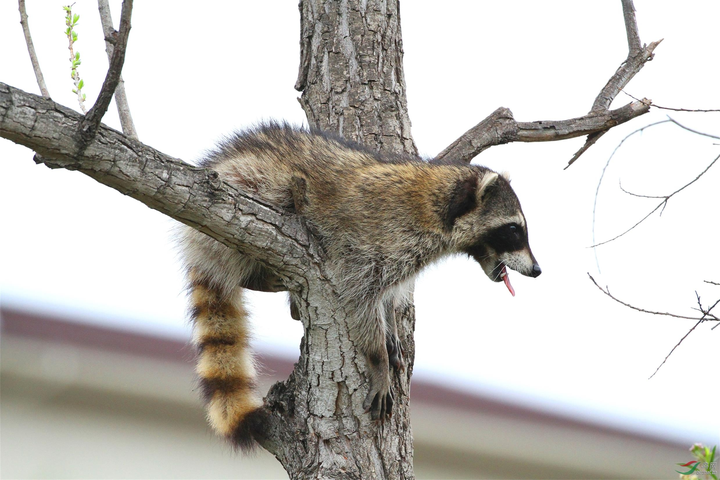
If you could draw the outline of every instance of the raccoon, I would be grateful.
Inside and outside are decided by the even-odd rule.
[[[405,368],[393,313],[421,268],[448,254],[466,254],[478,262],[491,281],[503,282],[514,296],[507,268],[535,278],[542,272],[529,247],[525,216],[507,178],[484,167],[434,164],[412,157],[384,155],[327,133],[271,123],[228,137],[200,163],[216,171],[224,181],[270,204],[301,215],[318,238],[336,278],[342,279],[341,302],[352,315],[351,334],[367,361],[369,389],[363,405],[373,420],[383,420],[392,413],[391,368]],[[189,227],[184,227],[180,242],[188,279],[195,343],[199,352],[197,371],[207,404],[208,420],[215,431],[242,448],[253,446],[255,436],[262,432],[262,402],[255,391],[256,374],[248,344],[247,315],[242,305],[242,289],[276,292],[286,290],[279,276],[267,267]],[[291,314],[299,318],[291,295]]]

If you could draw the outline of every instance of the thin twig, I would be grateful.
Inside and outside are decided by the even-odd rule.
[[[699,320],[699,318],[697,317],[684,316],[666,312],[662,312],[647,310],[634,306],[623,301],[617,298],[610,293],[608,288],[603,289],[597,282],[590,273],[587,273],[589,277],[596,287],[600,290],[606,295],[618,303],[633,310],[648,314],[663,316],[667,316],[680,319],[691,320]]]
[[[596,232],[595,228],[596,224],[596,215],[599,192],[601,186],[609,164],[617,152],[624,143],[624,142],[637,133],[641,133],[646,129],[661,124],[670,122],[670,120],[664,120],[658,122],[652,123],[638,129],[625,136],[615,148],[608,159],[601,173],[595,193],[593,206],[592,219],[592,240],[594,245],[596,242]],[[596,263],[599,272],[601,271],[597,254],[597,250],[594,251]]]
[[[131,115],[126,93],[124,86],[124,81],[121,74],[115,92],[115,102],[117,107],[123,133],[132,138],[138,139],[133,120]],[[113,26],[112,18],[108,0],[98,0],[98,7],[105,40],[106,50],[109,62],[111,61],[117,34]]]
[[[638,222],[620,234],[610,239],[594,244],[589,248],[594,248],[611,242],[625,235],[634,229],[642,223],[656,211],[662,207],[664,209],[670,199],[675,195],[679,193],[697,181],[720,159],[720,155],[718,155],[704,170],[691,181],[675,191],[668,195],[655,197],[632,194],[634,196],[648,198],[661,198],[663,199],[657,206]],[[628,192],[623,189],[623,191],[630,194],[630,192]]]
[[[603,289],[592,276],[588,273],[589,278],[598,289],[616,302],[631,309],[644,313],[656,315],[667,316],[680,319],[697,320],[695,324],[680,340],[670,351],[649,379],[653,378],[658,371],[666,362],[672,354],[697,326],[702,323],[708,321],[720,321],[716,316],[711,314],[711,310],[720,303],[720,298],[710,307],[706,309],[703,308],[699,296],[696,291],[696,296],[699,307],[702,314],[701,318],[684,316],[665,312],[661,312],[646,310],[632,305],[620,300],[612,295],[607,287]],[[717,325],[712,327],[713,330]],[[711,319],[706,318],[711,316]]]
[[[720,136],[716,136],[711,134],[709,134],[692,129],[680,123],[674,119],[672,117],[668,116],[669,121],[684,129],[689,132],[715,139],[720,139]]]
[[[23,30],[24,36],[34,73],[40,90],[43,97],[49,99],[50,95],[45,82],[39,63],[31,36],[30,31],[27,12],[26,14],[25,0],[18,0],[18,3],[20,15],[20,22]]]
[[[649,106],[659,109],[673,111],[682,112],[701,113],[705,113],[720,112],[720,109],[693,109],[677,108],[660,106],[655,103],[651,101]],[[641,101],[641,100],[623,90],[623,93],[628,96],[637,101]]]
[[[98,128],[103,117],[107,110],[120,78],[125,56],[128,37],[131,26],[130,22],[132,12],[133,0],[123,0],[119,31],[108,71],[101,90],[95,103],[86,116],[81,125],[81,135],[86,143],[94,135]]]
[[[654,372],[648,379],[652,379],[657,373],[660,369],[667,361],[672,354],[689,335],[693,331],[694,331],[697,326],[704,322],[702,319],[697,321],[697,322],[678,342],[671,350],[666,356]]]
[[[68,39],[68,49],[70,53],[69,60],[71,64],[71,77],[74,87],[71,91],[76,94],[79,106],[83,114],[88,113],[85,104],[86,96],[82,90],[84,83],[79,74],[79,67],[81,63],[80,53],[74,51],[74,46],[77,41],[79,36],[75,28],[79,20],[79,15],[72,13],[73,4],[62,7],[65,12],[66,35]]]
[[[678,342],[671,350],[660,365],[657,368],[653,374],[648,378],[650,379],[654,377],[661,367],[665,364],[668,359],[672,354],[689,335],[699,325],[705,321],[707,316],[711,316],[717,320],[717,318],[709,313],[714,307],[720,303],[720,299],[714,303],[711,307],[706,310],[702,308],[702,306],[699,295],[696,293],[697,300],[699,308],[703,315],[698,321]],[[713,329],[718,326],[716,325],[711,328]]]

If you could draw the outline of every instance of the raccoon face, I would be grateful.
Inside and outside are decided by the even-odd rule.
[[[507,267],[529,277],[538,277],[541,273],[541,269],[530,249],[525,219],[519,202],[507,178],[487,170],[475,183],[464,180],[458,183],[451,197],[451,212],[460,212],[451,218],[452,232],[456,239],[458,250],[467,254],[476,260],[490,279],[496,282],[503,281],[511,294],[515,294],[508,275]]]
[[[514,297],[515,293],[510,281],[507,267],[527,276],[536,277],[542,273],[541,269],[530,249],[526,230],[520,223],[512,221],[491,229],[479,239],[476,243],[465,250],[467,254],[476,260],[481,266],[488,277],[495,282],[503,281],[510,292]]]

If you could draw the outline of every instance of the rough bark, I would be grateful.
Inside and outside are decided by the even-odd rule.
[[[347,0],[340,2],[328,0],[304,0],[300,2],[301,22],[301,58],[299,75],[295,88],[303,92],[300,102],[311,125],[325,130],[338,132],[347,138],[359,141],[377,150],[398,151],[416,154],[417,150],[411,136],[403,70],[399,4],[397,0]]]
[[[283,464],[292,478],[413,478],[413,449],[409,407],[409,395],[414,356],[414,308],[412,304],[400,306],[395,314],[408,368],[394,377],[395,402],[391,419],[383,424],[371,423],[361,407],[364,393],[364,358],[356,353],[350,342],[344,313],[335,311],[337,303],[329,303],[321,314],[309,321],[314,328],[306,329],[299,366],[289,381],[275,386],[266,399],[269,406],[284,405],[292,399],[295,409],[303,409],[291,431],[307,432],[299,443],[286,442],[273,451]],[[333,131],[378,150],[416,154],[417,150],[411,136],[402,62],[402,44],[398,1],[389,0],[358,1],[305,0],[300,2],[301,22],[301,63],[296,88],[303,92],[300,102],[312,127]],[[309,380],[320,381],[311,395],[303,395]],[[322,348],[313,352],[319,342]]]
[[[395,380],[396,408],[393,418],[383,425],[372,423],[361,407],[367,391],[364,357],[355,352],[346,321],[350,314],[339,308],[338,293],[343,286],[323,268],[323,256],[301,220],[263,204],[219,181],[214,173],[191,166],[102,125],[89,143],[80,135],[83,116],[54,102],[0,83],[0,135],[37,152],[36,160],[50,167],[77,170],[182,222],[197,228],[232,247],[240,249],[270,266],[284,277],[287,285],[300,296],[300,313],[305,326],[300,358],[294,372],[287,381],[275,385],[265,400],[270,422],[262,445],[279,459],[292,478],[412,478],[412,452],[408,405],[410,363],[407,371]],[[407,348],[415,311],[409,304],[401,312],[405,327],[402,335],[409,362],[413,353]]]

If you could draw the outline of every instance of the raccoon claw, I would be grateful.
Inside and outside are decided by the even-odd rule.
[[[374,421],[378,421],[382,422],[391,417],[394,400],[391,391],[376,391],[371,388],[371,390],[366,397],[364,401],[363,406],[365,413],[370,413],[371,419]]]
[[[401,372],[405,370],[405,366],[402,349],[400,341],[398,337],[394,335],[387,337],[386,344],[389,360],[389,364],[397,370]]]

